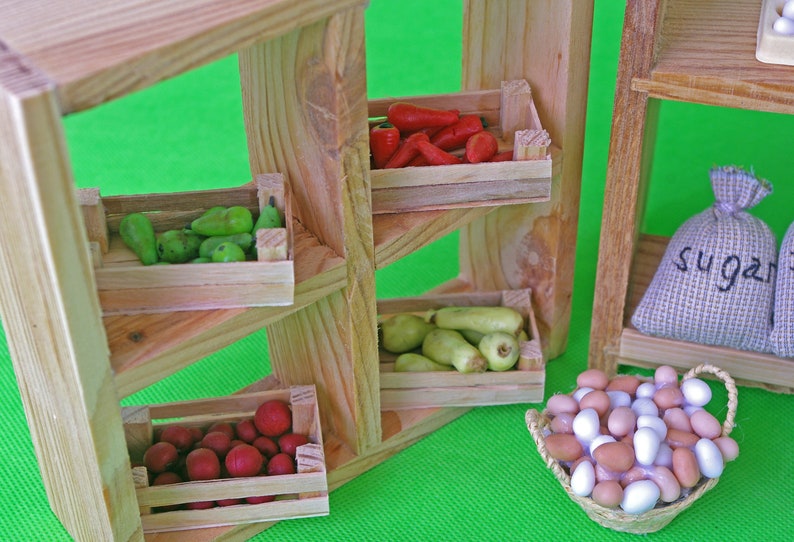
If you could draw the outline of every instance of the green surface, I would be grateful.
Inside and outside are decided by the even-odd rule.
[[[565,494],[545,468],[524,425],[525,411],[542,405],[479,407],[330,494],[330,516],[283,522],[257,536],[256,540],[350,541],[365,540],[628,540],[634,536],[609,531],[591,522]],[[97,109],[67,119],[66,128],[76,178],[79,186],[100,186],[104,195],[238,185],[249,178],[235,58],[229,58]],[[777,191],[755,209],[780,237],[794,218],[789,151],[794,117],[664,102],[645,231],[670,235],[687,218],[711,204],[708,167],[733,163],[751,168],[774,183]],[[741,387],[735,433],[742,455],[728,466],[718,485],[660,532],[647,537],[654,540],[782,540],[794,536],[792,437],[794,397]],[[623,10],[622,1],[597,0],[595,8],[580,222],[570,339],[567,352],[548,365],[546,394],[571,391],[575,377],[586,364],[613,94]],[[449,92],[459,89],[461,9],[459,0],[373,0],[367,12],[368,87],[371,98]],[[6,438],[0,439],[0,540],[69,540],[68,535],[50,510],[40,478],[4,336],[0,338],[0,393]],[[262,331],[125,400],[129,404],[227,394],[266,374],[266,335]],[[386,297],[419,294],[457,274],[457,237],[453,234],[377,273],[378,296]],[[725,394],[716,386],[714,405],[724,404]]]

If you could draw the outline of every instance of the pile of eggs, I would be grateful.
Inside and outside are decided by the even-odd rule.
[[[782,7],[780,16],[776,18],[773,24],[773,30],[780,34],[789,36],[794,34],[794,0],[787,0]]]
[[[610,379],[602,370],[594,369],[586,370],[577,377],[577,387],[571,395],[556,394],[547,399],[546,412],[550,422],[544,438],[547,453],[569,470],[571,491],[577,496],[592,498],[595,503],[608,508],[620,508],[628,514],[641,514],[660,504],[671,503],[686,495],[704,478],[717,478],[722,474],[725,463],[738,457],[738,445],[734,439],[723,434],[721,423],[704,408],[713,397],[709,385],[699,378],[690,378],[679,382],[676,370],[669,366],[661,366],[656,369],[653,379],[644,381],[633,375],[619,375]]]

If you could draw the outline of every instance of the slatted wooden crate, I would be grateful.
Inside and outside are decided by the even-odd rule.
[[[281,174],[265,174],[256,176],[255,180],[237,188],[187,192],[101,197],[97,188],[80,190],[81,205],[91,247],[100,304],[105,315],[247,307],[291,305],[294,299],[294,272],[291,199],[288,185]],[[125,215],[135,212],[145,213],[151,220],[157,233],[172,229],[182,229],[210,207],[239,205],[250,208],[255,218],[272,195],[285,227],[260,230],[257,234],[258,260],[242,262],[157,265],[144,266],[118,235],[119,222]]]
[[[542,402],[544,394],[545,364],[541,351],[539,335],[531,302],[531,289],[487,292],[449,293],[407,298],[387,299],[378,301],[378,313],[382,319],[400,313],[413,313],[423,315],[426,311],[447,306],[506,306],[517,310],[524,318],[525,331],[529,340],[520,342],[521,355],[514,369],[500,372],[488,371],[483,373],[465,374],[454,371],[422,372],[394,372],[394,361],[397,356],[380,349],[381,408],[395,410],[409,408],[498,405],[502,404]]]
[[[437,166],[427,166],[381,169],[371,169],[372,213],[377,214],[470,207],[494,206],[545,201],[550,199],[552,178],[559,175],[562,157],[559,149],[551,146],[545,159]],[[373,100],[369,101],[369,114],[371,126],[385,120],[388,108],[393,102],[404,101],[417,105],[442,109],[458,109],[461,115],[474,113],[485,119],[488,128],[498,139],[500,152],[513,149],[515,132],[519,130],[542,130],[529,84],[525,80],[503,81],[501,89]]]
[[[297,448],[296,458],[297,474],[232,478],[203,481],[191,481],[167,485],[149,486],[145,467],[135,466],[132,474],[137,486],[136,490],[144,532],[160,532],[327,515],[329,511],[327,479],[321,427],[315,387],[311,386],[294,386],[288,389],[239,394],[218,398],[203,399],[137,407],[124,407],[123,413],[126,438],[131,460],[135,464],[141,462],[145,450],[152,444],[155,431],[176,424],[188,427],[207,427],[216,422],[234,423],[253,416],[258,406],[266,401],[275,399],[288,402],[292,412],[292,432],[306,435],[310,443]],[[199,510],[184,509],[157,511],[158,508],[177,506],[185,503],[211,501],[273,495],[274,501],[256,504],[239,504]]]

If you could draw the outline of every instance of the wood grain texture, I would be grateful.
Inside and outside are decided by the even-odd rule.
[[[130,0],[123,2],[111,0],[10,0],[3,3],[3,16],[0,20],[0,40],[26,57],[57,84],[62,113],[68,113],[88,108],[135,91],[233,53],[256,42],[273,38],[324,18],[341,9],[366,4],[361,0],[304,0],[297,2],[289,0]]]
[[[608,161],[596,280],[590,341],[589,364],[614,374],[616,370],[616,359],[606,353],[616,350],[622,327],[632,261],[644,204],[645,182],[644,164],[651,158],[642,156],[652,145],[644,145],[644,137],[655,134],[655,105],[651,105],[649,125],[649,107],[647,94],[632,89],[632,82],[635,78],[647,76],[655,56],[657,45],[656,30],[662,16],[661,3],[638,0],[629,2],[625,11],[624,29],[616,87]]]
[[[465,4],[463,59],[463,89],[496,88],[505,80],[526,79],[531,87],[539,118],[551,136],[552,143],[563,150],[562,172],[552,182],[551,200],[547,203],[503,207],[461,230],[461,274],[479,289],[507,289],[531,286],[545,355],[550,360],[565,350],[569,326],[580,190],[592,14],[592,2],[468,0]],[[514,232],[506,235],[498,232]]]
[[[108,359],[107,344],[93,282],[86,235],[70,169],[53,84],[35,70],[22,69],[24,61],[0,49],[0,167],[0,308],[21,396],[43,480],[52,509],[75,540],[131,540],[143,538],[124,440],[120,411]]]

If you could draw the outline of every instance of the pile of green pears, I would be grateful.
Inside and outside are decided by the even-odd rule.
[[[136,212],[124,216],[119,225],[119,233],[123,241],[138,257],[144,265],[186,263],[237,262],[256,259],[256,231],[260,229],[282,227],[282,221],[272,196],[269,203],[263,208],[255,223],[250,209],[242,206],[220,206],[212,207],[190,223],[188,227],[156,233],[149,217],[144,213]]]

